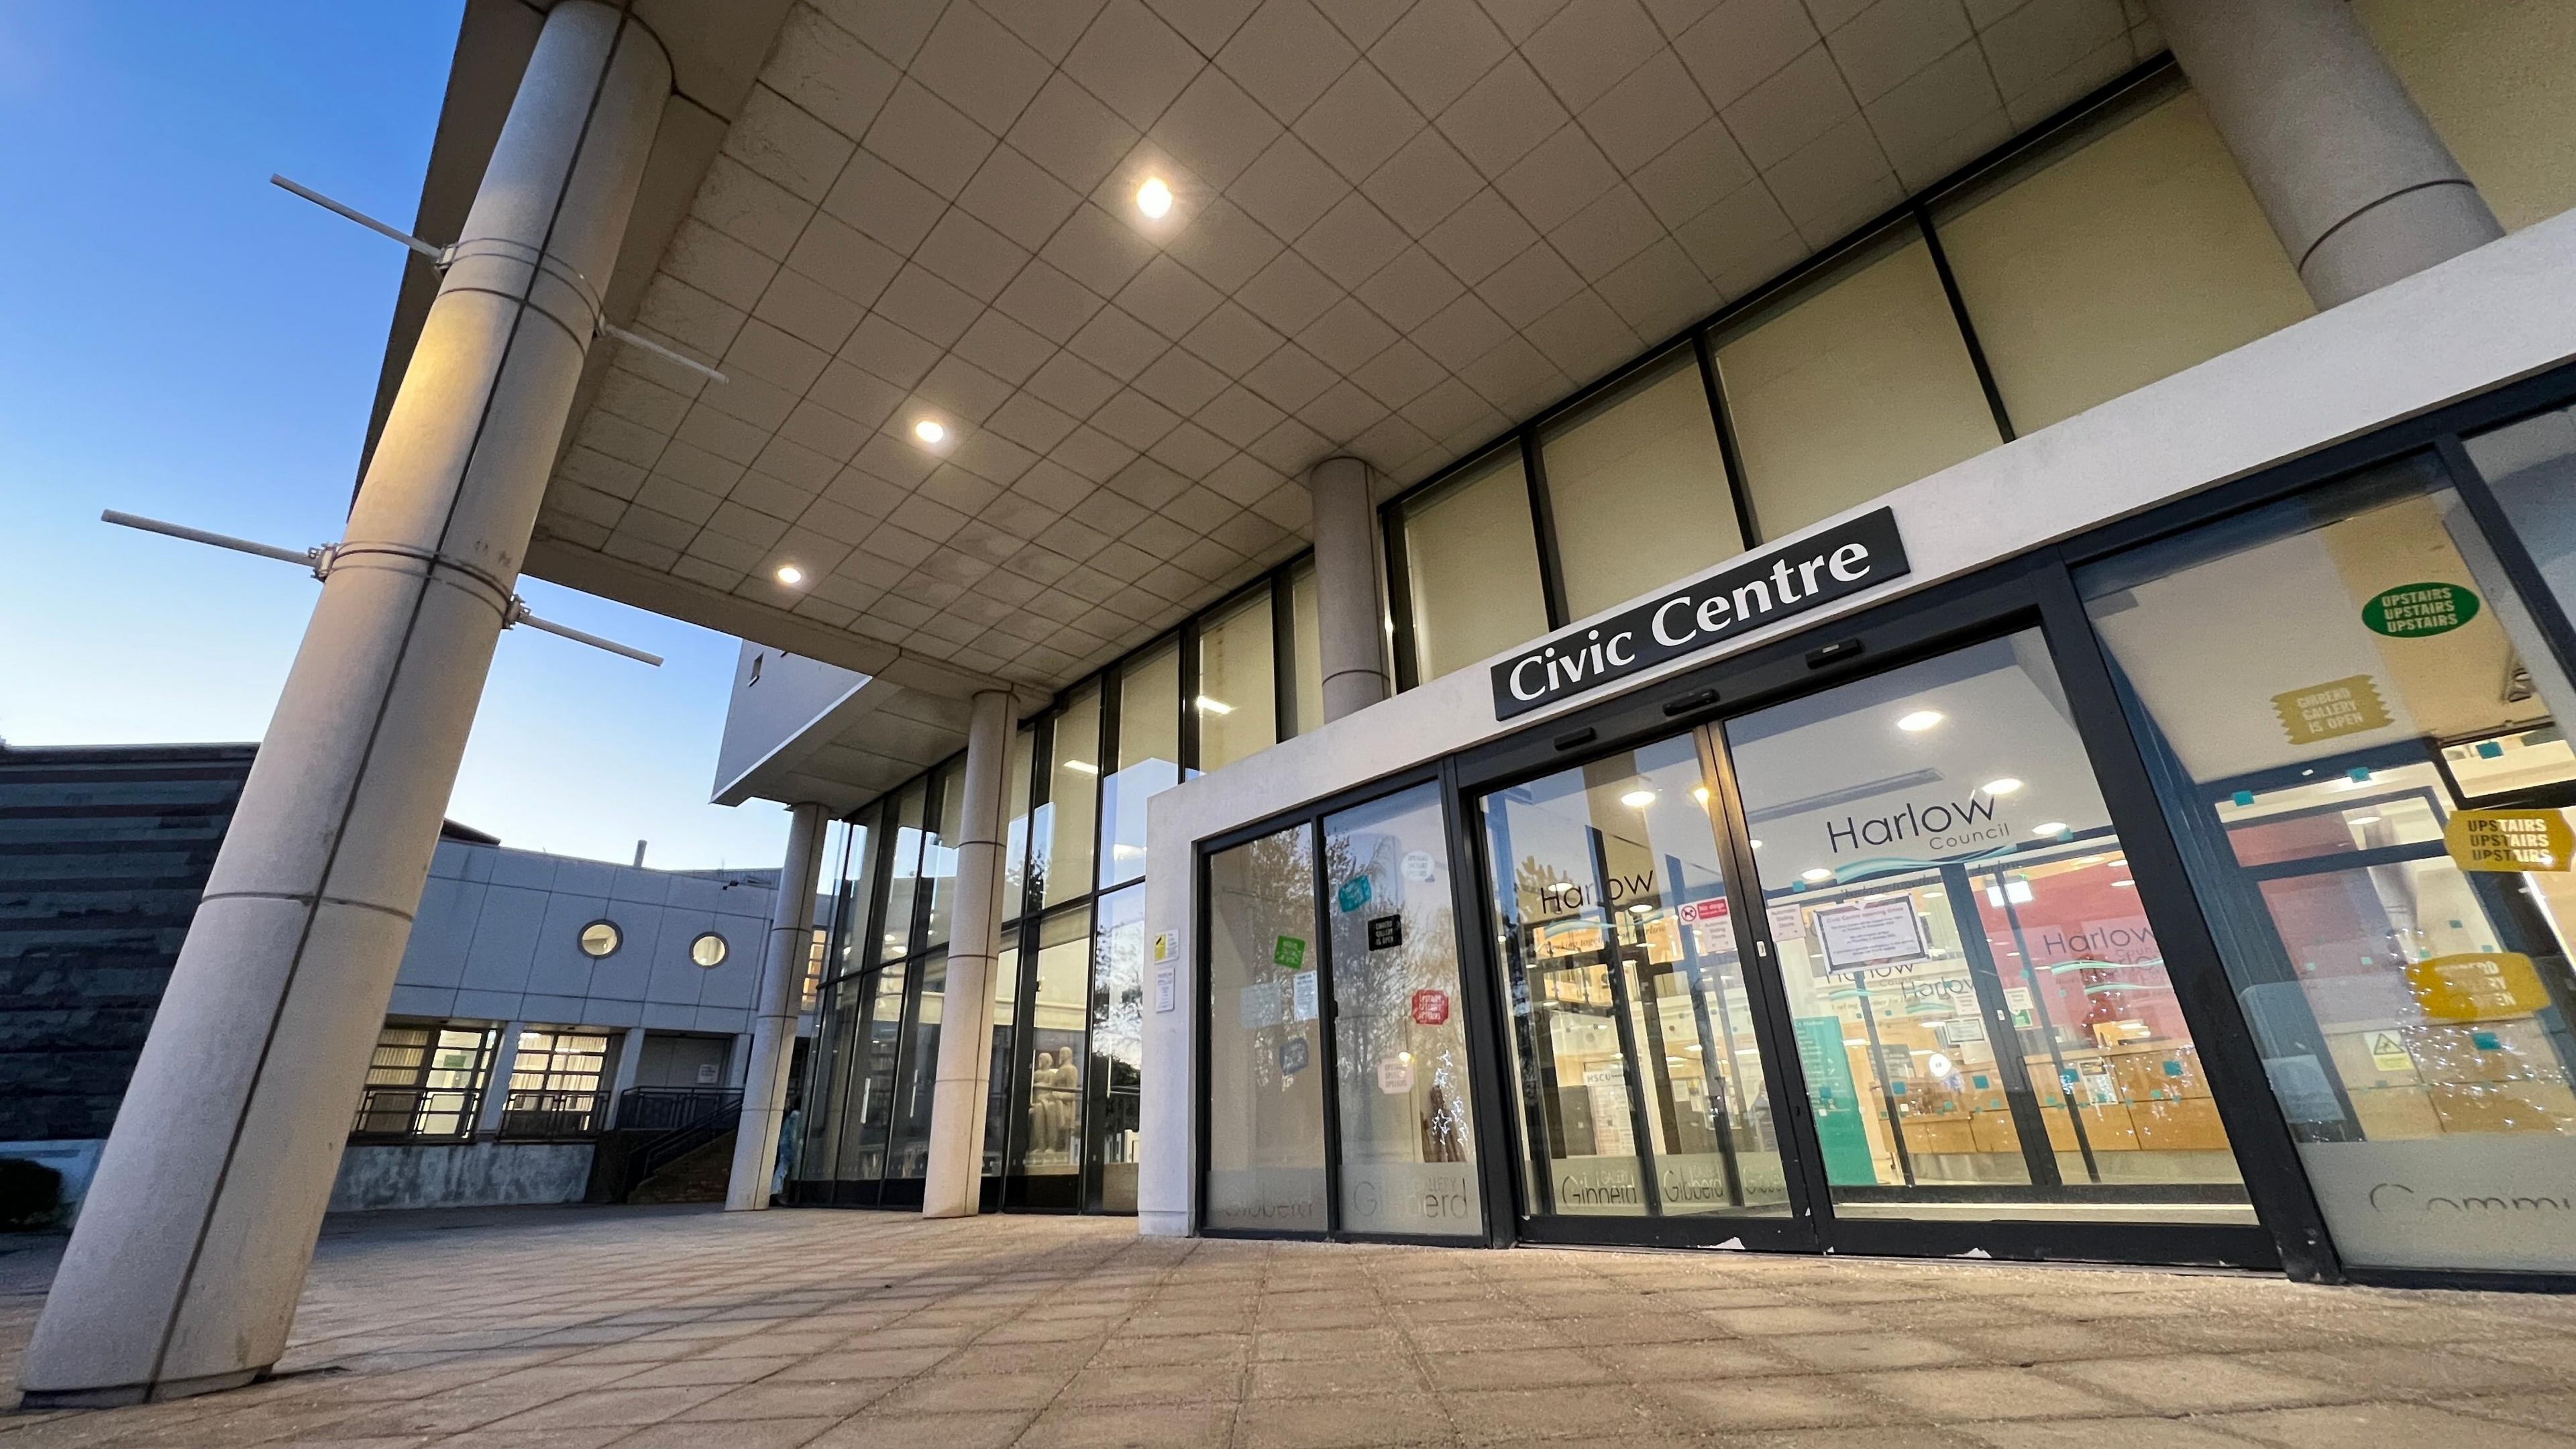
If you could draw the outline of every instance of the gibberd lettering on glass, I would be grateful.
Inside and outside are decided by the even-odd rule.
[[[1507,719],[1592,689],[1907,574],[1909,567],[1892,509],[1882,508],[1779,548],[1750,556],[1745,562],[1597,623],[1550,638],[1491,668],[1496,719]]]

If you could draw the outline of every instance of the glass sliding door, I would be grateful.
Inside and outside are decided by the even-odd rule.
[[[1327,1228],[1324,1069],[1313,951],[1316,922],[1313,827],[1301,824],[1209,857],[1205,877],[1205,1073],[1207,1105],[1203,1223],[1208,1229],[1321,1234]]]
[[[2576,1272],[2576,1243],[2564,1230],[2576,1185],[2576,1042],[2571,1033],[2569,838],[2576,766],[2560,725],[2576,697],[2462,497],[2431,459],[2419,457],[2080,570],[2077,584],[2111,659],[2166,812],[2338,1253],[2349,1266]],[[2491,446],[2476,461],[2498,475],[2523,548],[2549,555],[2565,503],[2522,482],[2546,470],[2537,448],[2505,462]]]
[[[1722,725],[1815,1127],[1816,1149],[1836,1217],[2254,1222],[2252,1210],[2082,739],[2040,630],[2022,630],[1737,717]]]
[[[1481,802],[1501,989],[1508,1006],[1525,1151],[1519,1167],[1525,1211],[1541,1217],[1635,1218],[1716,1217],[1789,1218],[1791,1199],[1762,1060],[1760,1011],[1743,974],[1710,787],[1696,738],[1686,733],[1495,792]]]
[[[1426,784],[1325,818],[1323,869],[1334,890],[1328,942],[1334,1029],[1340,1222],[1347,1233],[1482,1237],[1484,1227],[1475,1162],[1466,1024],[1457,1007],[1460,973],[1444,817],[1437,784]]]

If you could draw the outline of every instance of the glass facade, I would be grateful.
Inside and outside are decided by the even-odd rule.
[[[2557,722],[2576,698],[2481,528],[2437,463],[2423,455],[2255,514],[2181,536],[2086,571],[2087,603],[2118,667],[2235,991],[2320,1206],[2347,1261],[2376,1266],[2576,1271],[2576,1248],[2540,1208],[2576,1196],[2576,1038],[2569,1035],[2570,943],[2561,921],[2576,905],[2564,858],[2576,764]],[[2493,469],[2497,500],[2531,518],[2536,552],[2576,514],[2563,491],[2516,487],[2553,467],[2526,444],[2558,424],[2547,416],[2472,445]],[[2499,840],[2523,831],[2538,850],[2481,856],[2465,833],[2483,820]]]
[[[1526,472],[1519,447],[1511,444],[1404,503],[1400,516],[1405,588],[1391,595],[1408,601],[1412,658],[1419,678],[1430,679],[1468,665],[1546,630],[1551,612],[1543,589]]]
[[[993,986],[992,1060],[984,1156],[988,1205],[1124,1213],[1136,1207],[1147,943],[1143,913],[1147,801],[1181,780],[1275,744],[1287,731],[1280,675],[1311,667],[1312,643],[1297,644],[1297,572],[1284,568],[1079,687],[1015,732],[1008,762],[999,967]],[[928,1154],[928,1125],[957,880],[953,825],[963,811],[963,755],[898,787],[846,823],[812,1068],[817,1090],[790,1173],[790,1200],[868,1205],[917,1203]]]

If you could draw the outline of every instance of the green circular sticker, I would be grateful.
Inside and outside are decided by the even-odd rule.
[[[2477,616],[2482,603],[2467,586],[2438,582],[2419,582],[2383,591],[2364,606],[2361,619],[2369,629],[2386,636],[2402,638],[2434,636],[2459,628]]]

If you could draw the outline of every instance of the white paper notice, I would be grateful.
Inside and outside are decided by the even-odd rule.
[[[1155,980],[1155,1009],[1159,1014],[1174,1011],[1176,1004],[1176,970],[1168,965],[1157,969]]]
[[[1319,1011],[1317,973],[1311,969],[1294,975],[1293,1006],[1295,1018],[1300,1021],[1315,1020]]]
[[[1856,970],[1923,959],[1926,953],[1916,910],[1910,896],[1871,905],[1854,906],[1813,912],[1813,920],[1821,936],[1826,963],[1832,971]]]

